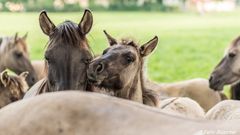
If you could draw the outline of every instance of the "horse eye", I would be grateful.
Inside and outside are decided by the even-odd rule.
[[[231,58],[235,57],[237,55],[234,53],[230,53],[227,55]]]
[[[126,59],[128,63],[130,63],[134,61],[134,60],[131,56],[127,56]]]
[[[84,64],[88,65],[91,61],[91,59],[89,57],[88,59],[84,59],[82,60]]]
[[[50,61],[49,57],[45,56],[45,60],[49,63],[50,63]]]
[[[18,58],[21,58],[23,56],[22,52],[15,52],[15,56]]]

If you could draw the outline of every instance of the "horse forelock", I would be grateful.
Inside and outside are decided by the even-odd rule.
[[[56,45],[61,44],[69,45],[79,47],[87,47],[84,45],[88,43],[85,43],[85,44],[82,42],[87,42],[87,41],[84,35],[81,35],[80,32],[79,28],[77,24],[70,21],[66,21],[58,25],[55,31],[50,37],[49,44],[48,42],[48,47],[50,48]]]
[[[137,42],[133,39],[129,38],[122,38],[119,43],[121,45],[131,46],[134,47],[139,53],[139,47],[138,43],[135,43]]]

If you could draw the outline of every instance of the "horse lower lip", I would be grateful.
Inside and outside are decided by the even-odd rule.
[[[219,82],[215,83],[210,83],[209,87],[215,91],[220,91],[224,88],[223,87]]]

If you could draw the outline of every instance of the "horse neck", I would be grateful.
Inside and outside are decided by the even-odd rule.
[[[6,57],[4,56],[8,51],[8,47],[7,49],[8,44],[9,40],[8,42],[8,37],[4,37],[6,38],[2,38],[2,41],[0,45],[0,72],[4,71],[6,68],[4,61],[5,62],[4,58]]]
[[[144,90],[143,80],[142,65],[142,61],[141,63],[134,78],[130,83],[120,90],[119,91],[118,95],[116,96],[119,97],[127,99],[138,102],[143,103],[143,88]]]
[[[3,56],[3,54],[4,56],[3,51],[1,51],[1,45],[0,47],[0,72],[4,71],[6,68],[4,62],[5,61]]]

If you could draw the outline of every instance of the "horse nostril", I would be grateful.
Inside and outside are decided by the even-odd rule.
[[[36,81],[34,77],[31,78],[33,79],[31,79],[33,83]]]
[[[104,66],[103,63],[99,63],[96,68],[96,73],[100,73],[104,70]]]

